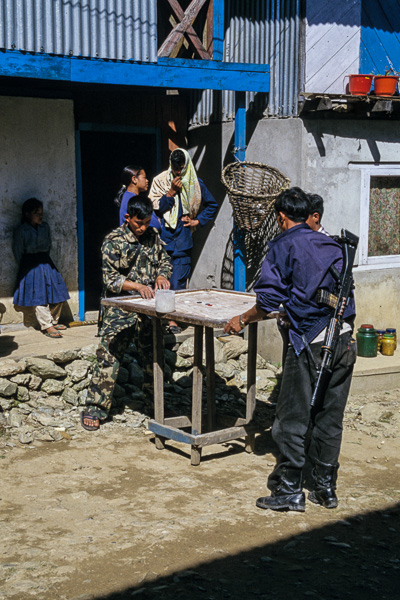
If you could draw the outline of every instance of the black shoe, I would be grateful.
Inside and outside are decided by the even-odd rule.
[[[280,480],[269,497],[261,497],[256,502],[256,506],[263,509],[280,510],[288,510],[301,512],[305,512],[305,495],[302,489],[302,473],[300,469],[283,468]]]
[[[312,503],[321,505],[328,509],[336,508],[339,502],[335,492],[336,488],[337,473],[339,466],[339,464],[334,465],[323,463],[317,460],[314,467],[312,474],[315,486],[315,489],[309,493],[308,498]]]

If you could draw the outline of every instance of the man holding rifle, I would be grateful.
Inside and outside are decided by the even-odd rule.
[[[302,472],[306,458],[306,436],[311,420],[312,424],[311,438],[308,453],[313,464],[314,489],[308,496],[310,501],[328,508],[335,508],[338,503],[335,491],[342,432],[343,415],[348,396],[353,368],[356,358],[356,345],[352,335],[355,307],[350,291],[351,283],[347,286],[347,297],[343,297],[343,255],[341,245],[331,238],[311,229],[306,223],[310,213],[310,204],[306,194],[298,188],[292,188],[281,193],[275,204],[276,218],[282,233],[270,243],[268,254],[263,264],[260,278],[255,287],[257,298],[255,306],[248,311],[231,319],[224,328],[227,333],[237,333],[249,323],[278,315],[279,307],[282,303],[290,321],[289,337],[290,341],[285,364],[272,434],[279,450],[277,465],[269,478],[268,485],[272,495],[257,499],[257,506],[264,509],[305,511],[305,495],[302,489]],[[340,309],[335,312],[335,324],[333,325],[332,308],[319,302],[321,295],[320,290],[332,299],[341,296]],[[351,261],[346,270],[346,282],[351,282]],[[330,355],[320,374],[324,352]],[[330,346],[325,349],[327,336]],[[327,330],[333,334],[326,336]]]

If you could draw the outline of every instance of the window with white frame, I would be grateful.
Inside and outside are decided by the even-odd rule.
[[[362,178],[360,219],[359,265],[400,266],[400,163],[390,165],[353,165],[353,168],[360,168]]]

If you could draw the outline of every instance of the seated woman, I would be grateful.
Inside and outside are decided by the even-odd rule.
[[[64,281],[49,255],[51,247],[50,225],[43,221],[43,203],[34,197],[23,202],[21,224],[15,231],[12,249],[19,266],[16,290],[14,295],[13,302],[16,307],[29,307],[34,314],[44,334],[52,338],[62,338],[61,330],[65,330],[66,326],[58,323],[62,308],[62,303],[70,298]]]

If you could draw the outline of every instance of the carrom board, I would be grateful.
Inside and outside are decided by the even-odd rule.
[[[175,312],[163,313],[156,312],[155,305],[155,299],[144,299],[139,296],[126,296],[105,299],[101,302],[106,306],[114,306],[130,312],[136,312],[165,319],[171,319],[190,324],[216,328],[221,327],[234,316],[244,313],[255,304],[256,298],[254,294],[215,289],[202,289],[198,290],[180,290],[175,292]]]

